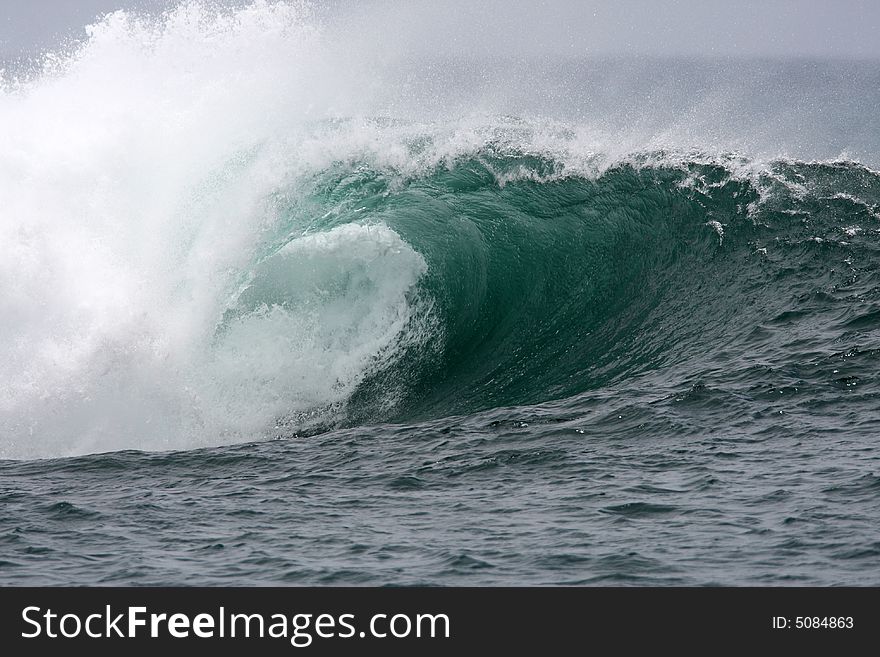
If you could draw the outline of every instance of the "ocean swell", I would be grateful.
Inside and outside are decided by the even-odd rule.
[[[121,449],[166,450],[299,435],[367,422],[400,422],[570,398],[674,369],[737,382],[745,367],[791,367],[805,384],[824,381],[825,371],[807,366],[847,349],[873,354],[880,177],[870,166],[833,155],[847,149],[846,126],[832,126],[797,153],[758,129],[760,115],[721,121],[727,97],[708,93],[682,113],[686,91],[636,120],[628,99],[596,92],[599,64],[581,72],[585,83],[553,106],[543,88],[528,94],[496,61],[479,77],[453,63],[443,66],[342,48],[347,31],[314,19],[306,6],[258,1],[233,10],[188,2],[156,18],[117,11],[91,27],[87,41],[44,57],[38,69],[4,73],[0,115],[0,458],[50,457]],[[787,110],[793,123],[809,119],[810,97],[797,106],[781,92],[775,111]],[[873,157],[870,124],[851,131],[869,164]],[[530,70],[535,80],[571,80],[571,70]],[[725,353],[734,348],[745,360],[727,369]],[[489,92],[486,76],[518,97]]]

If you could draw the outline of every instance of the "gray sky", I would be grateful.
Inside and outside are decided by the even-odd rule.
[[[393,39],[396,46],[441,55],[479,53],[563,56],[607,55],[732,56],[880,58],[880,0],[481,0],[381,1],[328,0],[319,3],[319,13],[363,21],[365,29],[374,31],[377,41]],[[173,4],[175,0],[0,0],[0,52],[6,57],[53,47],[61,38],[82,36],[82,27],[100,13],[124,7],[155,10]]]

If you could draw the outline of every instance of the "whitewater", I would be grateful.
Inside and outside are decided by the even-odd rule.
[[[19,584],[362,584],[865,584],[880,570],[877,359],[880,354],[880,66],[869,60],[621,58],[565,59],[505,54],[433,55],[413,49],[430,27],[408,17],[406,38],[377,45],[375,37],[392,18],[384,5],[341,14],[313,4],[262,1],[230,8],[188,1],[157,15],[118,10],[91,24],[86,37],[32,59],[5,62],[0,93],[0,552],[0,582]]]

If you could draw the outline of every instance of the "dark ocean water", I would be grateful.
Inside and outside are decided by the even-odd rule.
[[[447,62],[403,66],[383,82],[343,67],[288,5],[258,5],[227,21],[189,4],[157,25],[116,15],[95,28],[88,42],[21,81],[4,78],[0,122],[0,544],[0,584],[227,585],[338,584],[880,585],[880,186],[877,106],[880,71],[872,62],[579,62],[534,67],[524,79],[495,62],[479,70]]]
[[[381,426],[348,430],[313,438],[159,455],[126,452],[58,461],[3,466],[3,583],[8,584],[141,584],[146,585],[411,584],[800,585],[875,584],[878,558],[876,446],[866,435],[800,430],[768,423],[760,431],[737,430],[756,423],[744,418],[717,432],[681,428],[725,415],[707,410],[705,402],[678,409],[670,402],[653,406],[638,397],[608,391],[583,402],[491,411],[474,417],[430,422],[419,426]],[[763,401],[748,417],[794,406]],[[570,420],[592,406],[591,420]]]

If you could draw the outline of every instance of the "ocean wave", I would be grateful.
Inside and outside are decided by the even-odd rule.
[[[762,146],[681,129],[680,122],[621,129],[614,111],[576,117],[535,104],[514,115],[504,97],[443,97],[426,104],[424,89],[396,83],[413,73],[413,62],[377,72],[364,53],[346,54],[333,27],[315,22],[299,4],[259,2],[222,11],[190,2],[154,18],[116,11],[91,28],[86,42],[45,57],[38,71],[17,79],[6,71],[0,108],[0,458],[28,458],[124,449],[165,450],[291,436],[366,422],[397,422],[575,397],[670,369],[723,370],[728,349],[746,355],[738,367],[785,362],[793,339],[814,354],[830,353],[842,338],[872,343],[871,329],[851,323],[876,309],[876,263],[880,174],[851,158],[794,156],[770,140]],[[782,335],[773,325],[786,314],[799,319]],[[842,150],[832,134],[816,152]]]

